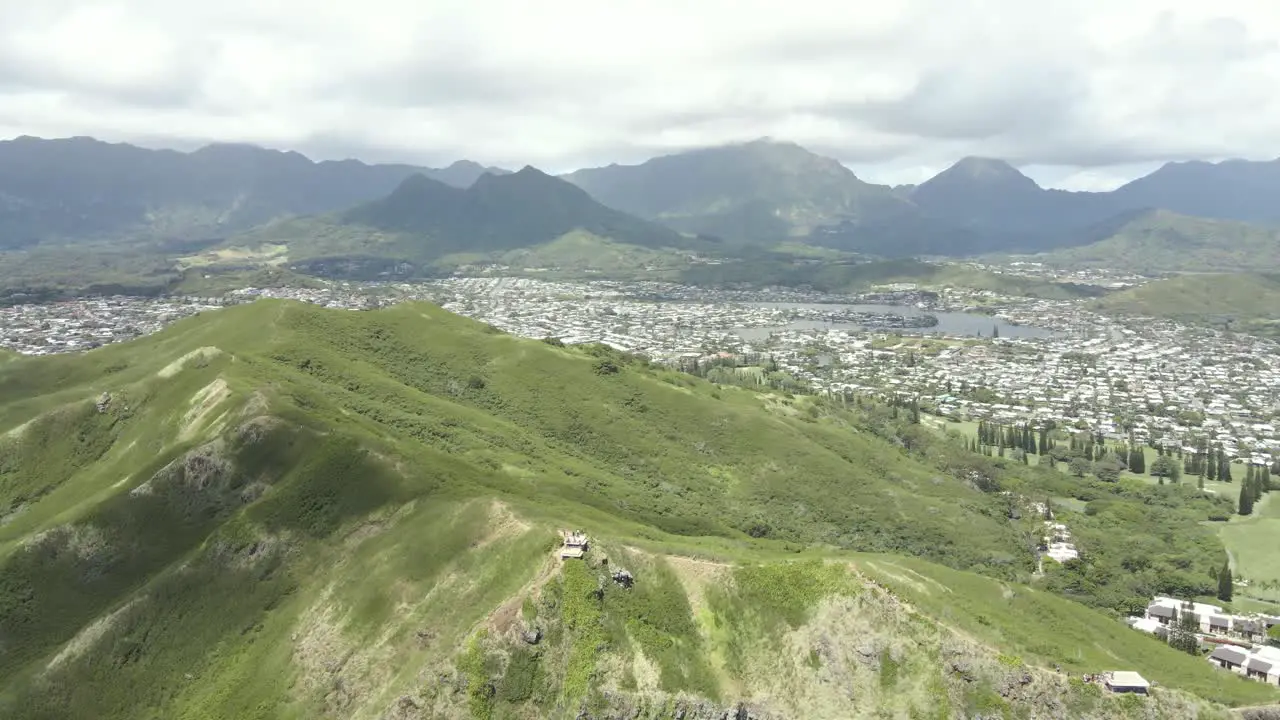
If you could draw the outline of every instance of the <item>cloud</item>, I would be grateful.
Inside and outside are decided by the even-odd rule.
[[[77,135],[181,145],[207,140],[258,142],[326,157],[342,155],[439,163],[462,157],[514,166],[530,163],[556,171],[768,135],[789,139],[841,159],[871,181],[911,182],[966,155],[1000,156],[1067,184],[1094,185],[1155,161],[1230,157],[1273,158],[1280,148],[1280,5],[1262,0],[1129,0],[986,0],[970,3],[906,0],[894,3],[745,0],[526,3],[521,0],[336,0],[332,2],[229,0],[207,3],[148,0],[44,0],[0,3],[0,134]]]

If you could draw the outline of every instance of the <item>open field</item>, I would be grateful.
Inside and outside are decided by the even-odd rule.
[[[1235,574],[1251,583],[1247,589],[1238,587],[1236,592],[1238,596],[1280,604],[1280,502],[1276,501],[1274,492],[1266,495],[1255,505],[1253,515],[1246,517],[1234,516],[1228,523],[1220,524],[1218,533],[1234,561],[1233,568]]]
[[[265,243],[256,248],[240,247],[229,247],[213,249],[199,254],[179,258],[174,262],[179,270],[215,265],[279,265],[288,261],[288,246],[284,244],[275,244]]]

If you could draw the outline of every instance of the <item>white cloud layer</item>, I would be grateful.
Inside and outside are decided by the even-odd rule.
[[[766,136],[789,139],[842,160],[870,181],[919,182],[965,154],[1007,158],[1047,184],[1095,189],[1113,185],[1163,160],[1280,157],[1280,4],[1272,0],[971,0],[826,1],[808,0],[646,0],[529,2],[525,0],[217,0],[0,0],[0,135],[81,135],[178,147],[209,141],[245,141],[300,150],[316,157],[356,157],[441,164],[461,157],[510,166],[533,164],[554,172],[610,162],[634,162],[662,152]]]

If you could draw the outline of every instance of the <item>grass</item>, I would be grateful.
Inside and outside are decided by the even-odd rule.
[[[1248,272],[1226,274],[1189,274],[1154,281],[1110,296],[1096,302],[1093,307],[1099,311],[1121,315],[1157,317],[1263,335],[1280,334],[1280,275]]]
[[[1260,267],[1274,267],[1280,260],[1280,231],[1264,226],[1232,221],[1190,217],[1163,210],[1157,210],[1139,215],[1104,238],[1087,245],[1062,249],[1035,258],[1052,265],[1108,269],[1121,268],[1130,272],[1146,273],[1175,272],[1219,272],[1248,271]]]
[[[846,567],[816,559],[803,562],[775,563],[741,566],[732,573],[732,582],[713,590],[707,601],[716,635],[723,647],[722,652],[727,671],[740,679],[746,679],[751,660],[759,644],[774,645],[787,630],[794,630],[807,621],[818,602],[833,594],[856,594],[856,587]]]
[[[1132,630],[1117,620],[1109,620],[1084,607],[1044,591],[959,572],[912,558],[882,558],[860,559],[856,565],[938,621],[1042,665],[1059,664],[1074,673],[1133,668],[1165,686],[1181,688],[1217,702],[1232,704],[1266,703],[1275,701],[1275,690],[1228,673],[1205,672],[1205,660],[1178,652],[1148,635]]]
[[[1254,505],[1254,513],[1248,517],[1233,516],[1229,522],[1218,524],[1218,534],[1233,559],[1233,573],[1249,582],[1249,588],[1236,587],[1236,593],[1244,598],[1271,603],[1280,603],[1280,563],[1276,562],[1274,549],[1280,546],[1280,504],[1270,492]],[[1267,611],[1274,612],[1276,607],[1267,607]]]
[[[234,247],[213,249],[200,254],[176,259],[176,265],[180,270],[215,265],[278,264],[287,260],[287,246],[265,244],[255,250]]]
[[[625,679],[652,698],[689,694],[730,703],[773,662],[768,653],[818,624],[835,637],[867,598],[841,564],[777,562],[807,547],[915,554],[1012,580],[1031,571],[1023,524],[1008,520],[997,489],[1023,471],[955,451],[940,437],[807,398],[790,398],[709,384],[603,348],[563,348],[516,339],[421,303],[368,312],[331,311],[296,303],[265,301],[181,321],[154,336],[76,356],[19,359],[0,365],[0,432],[8,433],[0,483],[8,514],[0,528],[0,712],[6,717],[377,717],[402,697],[483,717],[521,712],[556,717],[610,702],[599,690]],[[552,528],[587,528],[611,560],[635,572],[635,586],[621,589],[595,561],[549,570]],[[738,564],[694,581],[670,555],[712,557]],[[890,654],[894,688],[912,687],[931,663]],[[210,385],[225,382],[229,393],[192,429],[184,421]],[[831,667],[812,643],[781,655],[801,667]],[[527,649],[516,637],[526,622],[547,630],[546,644]],[[455,669],[466,679],[458,697],[440,680]],[[776,689],[790,699],[811,691],[798,679]],[[1109,622],[1081,606],[1075,623]],[[104,390],[113,397],[104,413],[92,405]],[[921,634],[919,651],[929,658],[933,641]]]

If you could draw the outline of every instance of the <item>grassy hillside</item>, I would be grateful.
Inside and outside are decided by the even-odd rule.
[[[1211,325],[1246,332],[1271,335],[1280,334],[1280,274],[1233,273],[1229,274],[1199,274],[1179,276],[1156,281],[1112,295],[1098,301],[1094,307],[1103,312],[1173,319],[1184,322]]]
[[[913,452],[860,429],[853,415],[809,401],[711,385],[601,348],[569,349],[507,336],[425,304],[358,313],[266,300],[185,320],[154,336],[81,354],[0,363],[0,715],[7,718],[546,717],[667,716],[716,717],[744,703],[761,716],[814,717],[1034,714],[1052,707],[1119,718],[1132,702],[1102,697],[1045,669],[1051,660],[1073,670],[1133,667],[1173,687],[1150,700],[1166,716],[1195,716],[1203,703],[1173,688],[1232,704],[1265,702],[1275,694],[1140,637],[1092,610],[1009,583],[1031,571],[1027,521],[1008,520],[995,471],[979,457],[963,463]],[[560,527],[583,527],[598,540],[586,562],[562,565],[552,553]],[[918,577],[965,591],[942,612],[912,592]],[[853,554],[841,549],[911,554],[1009,579],[984,579],[924,562]],[[996,589],[1037,599],[1032,606],[969,612]],[[629,590],[607,579],[621,565],[636,576]],[[1037,617],[1054,629],[1043,638],[1023,632]],[[519,637],[533,627],[542,633],[536,646]]]
[[[689,251],[652,248],[618,242],[583,231],[574,231],[545,244],[498,253],[459,253],[443,257],[435,264],[446,269],[474,263],[494,263],[506,266],[511,273],[519,273],[526,268],[534,268],[581,277],[596,275],[612,278],[641,277],[655,280],[666,274],[674,278],[676,273],[689,265]]]
[[[1108,228],[1106,235],[1089,244],[1064,249],[1034,257],[1046,263],[1061,266],[1114,269],[1142,273],[1179,272],[1225,272],[1280,268],[1280,228],[1187,216],[1161,210],[1140,214],[1116,228]]]
[[[1252,516],[1233,516],[1230,522],[1220,525],[1218,531],[1233,559],[1233,570],[1238,577],[1247,580],[1248,586],[1237,589],[1237,601],[1247,598],[1269,604],[1265,608],[1269,613],[1280,609],[1280,569],[1274,561],[1271,550],[1280,542],[1280,503],[1269,493],[1256,504]]]
[[[41,247],[28,250],[0,252],[0,303],[13,296],[54,297],[76,292],[89,293],[152,295],[159,293],[181,275],[169,260],[152,248],[125,244],[83,243],[73,247]]]

